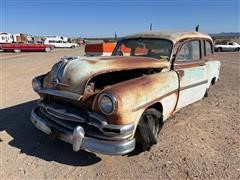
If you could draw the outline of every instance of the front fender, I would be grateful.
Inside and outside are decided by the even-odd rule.
[[[118,108],[116,114],[110,115],[105,115],[105,117],[110,123],[115,124],[128,124],[133,122],[137,124],[140,117],[143,112],[150,106],[158,102],[162,102],[163,110],[163,115],[165,116],[174,110],[176,104],[177,98],[178,87],[179,85],[177,73],[173,71],[166,72],[162,72],[150,75],[145,75],[141,77],[122,82],[114,85],[107,88],[102,92],[106,93],[110,93],[116,97],[118,105]],[[95,100],[94,108],[97,112],[98,110],[97,100]],[[168,100],[171,102],[168,102],[167,98],[171,98]]]

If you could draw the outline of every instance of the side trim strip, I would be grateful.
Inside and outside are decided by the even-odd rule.
[[[206,84],[208,81],[209,80],[205,80],[200,82],[186,86],[182,87],[180,87],[180,91],[187,89],[192,88],[196,86],[203,85],[201,84]]]
[[[131,111],[134,112],[139,110],[145,107],[147,107],[151,105],[155,102],[162,100],[162,99],[175,93],[178,92],[178,89],[176,89],[168,93],[153,100],[149,102],[142,105],[138,106]],[[180,88],[180,91],[190,88],[204,84],[208,82],[209,81],[206,80],[193,84],[183,87]]]
[[[131,111],[134,112],[139,110],[145,107],[147,107],[151,105],[155,102],[160,101],[162,99],[175,93],[178,92],[178,89],[174,89],[176,90],[170,91],[170,92],[155,99],[145,104],[138,106]]]

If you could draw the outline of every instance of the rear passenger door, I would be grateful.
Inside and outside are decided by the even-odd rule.
[[[178,73],[179,77],[180,84],[179,85],[179,97],[177,105],[177,107],[175,108],[179,109],[203,98],[206,91],[207,85],[207,71],[205,62],[202,58],[202,54],[201,41],[197,39],[195,40],[188,40],[184,42],[177,53],[173,68]]]
[[[219,66],[216,64],[219,64],[218,61],[214,58],[213,46],[212,42],[208,40],[204,40],[204,59],[207,67],[207,71],[208,81],[207,88],[211,87],[209,86],[211,85],[215,83],[215,82],[218,78],[220,69],[220,65]]]

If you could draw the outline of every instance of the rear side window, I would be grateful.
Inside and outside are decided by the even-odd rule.
[[[196,40],[192,41],[190,41],[185,43],[182,47],[178,55],[178,61],[190,61],[197,60],[201,58],[200,51],[200,41]]]
[[[205,56],[212,55],[213,53],[211,43],[208,41],[204,41],[205,43]]]

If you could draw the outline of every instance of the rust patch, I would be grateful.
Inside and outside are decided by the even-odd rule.
[[[110,93],[115,96],[118,101],[118,106],[117,113],[112,115],[104,115],[106,119],[110,122],[114,124],[127,124],[132,122],[136,122],[137,115],[140,111],[144,111],[144,109],[153,104],[172,94],[177,93],[175,92],[179,90],[177,85],[178,83],[177,73],[172,71],[173,72],[158,73],[144,76],[126,81],[110,86],[103,90],[102,92],[106,93]],[[99,112],[99,109],[97,103],[97,96],[94,105],[93,110]]]
[[[205,65],[205,61],[203,60],[194,60],[196,61],[185,62],[187,61],[181,62],[178,61],[174,63],[174,68],[175,70],[187,68],[197,67],[198,66]]]
[[[181,79],[184,75],[184,70],[179,69],[177,70],[176,71]]]
[[[154,104],[155,103],[160,101],[164,98],[173,94],[176,94],[178,91],[178,89],[176,89],[172,91],[157,98],[151,101],[146,103],[146,104],[139,106],[132,110],[134,113],[134,111],[138,111],[139,109],[146,108]]]

